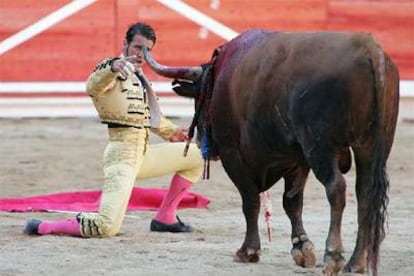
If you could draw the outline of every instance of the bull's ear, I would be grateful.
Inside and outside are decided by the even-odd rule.
[[[172,83],[172,88],[174,92],[181,96],[192,98],[195,98],[197,93],[196,86],[193,82],[189,81],[175,80]]]

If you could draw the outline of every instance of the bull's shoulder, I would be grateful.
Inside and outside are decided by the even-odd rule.
[[[236,63],[248,52],[252,49],[256,48],[262,43],[267,40],[270,35],[275,32],[267,30],[259,29],[251,29],[245,31],[226,43],[221,46],[220,54],[218,58],[218,64],[225,63]]]
[[[250,45],[254,45],[258,43],[275,32],[273,31],[261,29],[248,29],[237,36],[227,43],[226,44],[225,46],[229,48]]]

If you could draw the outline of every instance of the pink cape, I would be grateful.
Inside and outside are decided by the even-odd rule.
[[[0,199],[0,211],[17,212],[28,212],[67,211],[98,212],[101,192],[102,191],[94,190],[84,191],[59,193],[21,198],[6,198]],[[165,189],[140,188],[134,187],[131,196],[128,207],[128,211],[139,210],[157,210],[160,205],[163,198],[166,193]],[[179,205],[178,209],[187,208],[206,208],[211,201],[205,197],[194,193],[187,193]]]

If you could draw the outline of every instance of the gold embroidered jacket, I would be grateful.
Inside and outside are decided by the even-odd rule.
[[[122,79],[117,72],[112,72],[111,67],[112,63],[115,59],[108,58],[99,63],[92,74],[88,78],[86,87],[87,91],[93,102],[102,123],[114,123],[128,126],[142,128],[140,127],[150,128],[155,133],[167,141],[177,130],[177,126],[163,116],[159,114],[160,118],[159,126],[151,126],[150,120],[151,118],[150,107],[148,102],[144,84],[138,78],[135,74],[130,75],[127,79]]]

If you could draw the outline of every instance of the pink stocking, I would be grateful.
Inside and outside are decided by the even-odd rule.
[[[63,220],[55,221],[47,221],[41,222],[38,229],[38,233],[41,235],[52,234],[64,234],[72,236],[80,236],[80,225],[76,218],[72,218]]]
[[[180,202],[192,185],[193,183],[185,179],[179,175],[175,174],[171,182],[170,187],[162,202],[155,219],[156,220],[163,223],[170,224],[177,222],[176,219],[176,211],[178,206]]]

